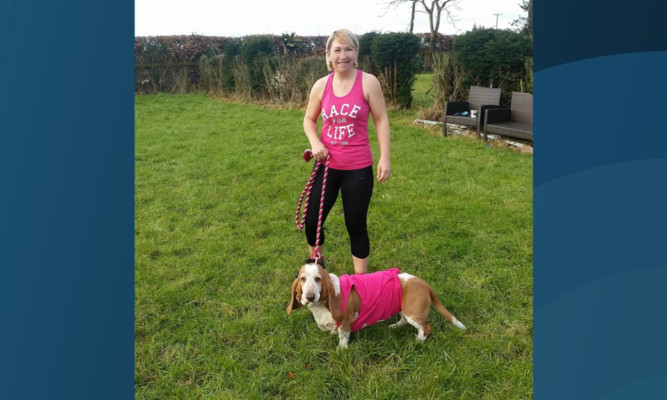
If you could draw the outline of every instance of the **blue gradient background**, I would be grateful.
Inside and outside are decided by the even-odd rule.
[[[134,397],[134,284],[134,196],[133,185],[134,119],[133,76],[134,12],[133,1],[18,1],[0,1],[0,225],[0,399],[130,399]]]
[[[134,253],[134,204],[133,1],[62,1],[0,1],[0,206],[0,399],[129,399],[134,397],[133,301]],[[535,399],[664,399],[667,383],[664,309],[667,272],[664,250],[667,224],[667,132],[660,120],[666,107],[667,33],[665,5],[656,0],[634,3],[598,0],[549,2],[541,0],[535,3],[535,69],[534,262],[534,366]]]
[[[630,3],[615,1],[538,1],[535,5],[535,56],[534,249],[534,399],[667,399],[667,356],[665,311],[667,274],[665,250],[667,235],[667,130],[660,121],[667,108],[667,32],[665,28],[665,5],[657,1]]]

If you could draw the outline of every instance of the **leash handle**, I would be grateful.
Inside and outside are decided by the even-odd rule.
[[[309,149],[305,149],[307,150],[304,150],[302,157],[306,163],[310,161],[313,157],[313,154],[311,150]]]

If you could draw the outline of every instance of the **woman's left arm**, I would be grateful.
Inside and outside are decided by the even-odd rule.
[[[371,113],[375,124],[378,141],[380,149],[380,157],[377,167],[377,179],[380,184],[389,179],[391,175],[390,148],[390,126],[383,94],[379,80],[373,74],[365,74],[367,78],[364,83],[364,86],[367,90],[368,101]]]

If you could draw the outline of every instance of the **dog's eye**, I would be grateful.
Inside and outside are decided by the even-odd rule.
[[[321,279],[320,277],[316,277],[315,280],[316,283],[318,283],[322,280]]]
[[[307,279],[303,276],[300,278],[301,282],[305,282],[306,280]]]

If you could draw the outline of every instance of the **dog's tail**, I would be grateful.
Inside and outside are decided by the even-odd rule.
[[[430,292],[430,297],[432,302],[439,313],[448,320],[452,324],[460,329],[466,329],[466,327],[455,317],[448,311],[440,301],[432,288],[429,288]]]

